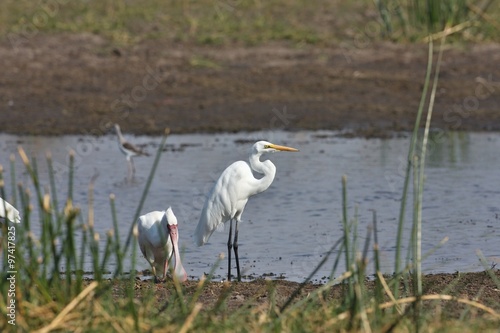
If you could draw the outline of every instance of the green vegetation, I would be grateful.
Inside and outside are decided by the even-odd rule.
[[[272,41],[285,41],[297,44],[335,45],[340,41],[353,41],[361,39],[378,40],[422,40],[430,33],[435,33],[447,26],[464,41],[498,41],[500,7],[497,2],[485,1],[445,0],[441,1],[423,0],[306,1],[302,0],[283,1],[237,0],[163,1],[116,0],[100,1],[96,0],[80,1],[56,0],[49,1],[5,0],[0,3],[0,35],[11,39],[15,38],[28,39],[39,33],[54,33],[59,32],[80,33],[85,32],[101,35],[118,44],[132,44],[142,40],[160,38],[176,42],[205,45],[234,44],[254,45]]]
[[[374,212],[372,230],[367,234],[365,243],[360,245],[357,220],[349,217],[347,177],[342,177],[342,224],[344,233],[323,259],[322,266],[337,249],[337,255],[345,257],[346,267],[340,270],[338,256],[333,267],[330,281],[305,297],[299,296],[302,285],[285,300],[276,301],[273,283],[269,284],[271,298],[265,305],[259,307],[243,306],[236,310],[229,310],[227,306],[233,285],[226,284],[215,305],[203,308],[200,297],[210,278],[200,280],[193,292],[175,280],[166,285],[171,293],[162,299],[153,288],[139,292],[136,288],[135,265],[137,244],[132,226],[126,242],[121,242],[118,235],[113,195],[110,199],[114,229],[107,233],[104,247],[100,247],[99,236],[95,231],[92,206],[93,180],[88,188],[89,202],[87,217],[73,204],[73,156],[69,155],[68,184],[64,207],[60,209],[59,195],[64,191],[55,187],[51,156],[47,156],[49,185],[40,184],[37,161],[28,157],[20,147],[19,154],[32,183],[35,193],[30,193],[28,186],[21,184],[16,186],[14,170],[15,158],[11,163],[11,197],[17,199],[11,203],[22,209],[23,223],[15,225],[15,251],[9,244],[9,232],[13,226],[10,222],[2,225],[1,251],[3,258],[2,267],[15,271],[15,289],[9,278],[13,275],[5,269],[0,274],[0,331],[39,332],[62,331],[97,332],[116,331],[120,332],[145,331],[185,332],[190,331],[218,332],[225,331],[329,332],[338,331],[435,331],[452,332],[458,329],[465,332],[497,330],[500,324],[500,312],[476,301],[447,295],[445,290],[440,294],[423,294],[420,264],[425,254],[421,254],[421,206],[422,202],[426,143],[432,115],[433,102],[437,84],[441,53],[434,67],[432,43],[430,44],[429,61],[422,98],[409,150],[401,211],[406,211],[405,203],[412,197],[413,225],[409,244],[402,244],[402,230],[395,241],[398,251],[395,275],[384,278],[378,267],[377,220]],[[137,219],[155,172],[167,136],[165,135],[158,149],[156,157],[133,221]],[[437,315],[435,311],[441,307],[442,302],[452,302],[466,305],[460,316]],[[95,280],[90,283],[83,278],[83,261],[89,252]],[[366,278],[368,261],[374,261],[378,271],[371,288],[367,288]],[[32,212],[38,208],[41,235],[34,235],[32,231]],[[14,302],[16,309],[15,326],[8,324],[8,305]],[[124,274],[121,266],[124,256],[132,257],[130,274]],[[335,298],[328,297],[329,291],[337,284],[343,286],[342,296]],[[115,258],[118,264],[114,272],[103,271],[110,259]],[[0,169],[0,196],[5,197],[6,187],[2,169]],[[410,249],[406,261],[402,266],[400,255],[403,248]],[[424,134],[418,131],[427,104]],[[108,282],[104,275],[108,273],[116,278]],[[404,221],[401,213],[399,229],[403,230]],[[373,248],[374,258],[368,258],[369,248]],[[407,194],[413,182],[413,196]],[[491,275],[499,289],[500,283]],[[63,274],[59,274],[61,267],[65,267]],[[482,315],[469,315],[480,311]],[[15,260],[9,257],[13,252]]]
[[[399,1],[389,0],[376,0],[375,2],[381,18],[385,34],[391,36],[402,35],[408,39],[420,38],[424,35],[431,34],[437,34],[437,36],[459,32],[461,37],[468,36],[474,36],[474,38],[479,40],[484,38],[486,33],[490,38],[495,39],[494,34],[491,30],[492,27],[498,30],[498,23],[487,13],[493,3],[493,0],[481,1],[449,0],[436,1],[428,0],[403,0]],[[498,16],[498,7],[491,8],[495,17]]]

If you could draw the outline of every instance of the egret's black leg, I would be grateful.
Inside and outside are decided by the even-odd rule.
[[[241,281],[240,267],[239,263],[238,248],[238,230],[239,222],[240,221],[236,220],[235,231],[234,241],[233,245],[235,256],[236,263],[237,269],[237,277],[238,281]]]
[[[135,175],[135,170],[136,172],[134,162],[132,156],[130,159],[132,171],[132,179],[133,179]]]
[[[133,164],[133,160],[130,158],[128,158],[127,161],[128,170],[127,179],[128,182],[131,182],[134,176],[135,171],[135,168]]]
[[[232,218],[230,221],[229,236],[227,245],[228,249],[228,281],[231,281],[231,254],[233,246],[232,241]]]

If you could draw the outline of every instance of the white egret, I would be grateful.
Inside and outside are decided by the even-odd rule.
[[[266,141],[258,141],[253,146],[249,158],[249,163],[242,161],[235,162],[224,170],[209,194],[203,208],[194,236],[198,246],[205,244],[214,231],[223,223],[230,222],[228,244],[228,280],[231,281],[231,250],[234,249],[235,257],[237,268],[238,281],[241,281],[238,251],[238,225],[241,219],[241,216],[249,198],[254,195],[265,191],[271,184],[275,177],[276,171],[276,167],[270,160],[260,161],[260,157],[264,154],[280,151],[297,152],[298,149],[284,146],[276,145]],[[234,240],[232,243],[232,221],[236,220]],[[254,177],[252,170],[265,176],[259,179]]]
[[[169,260],[172,265],[172,260],[176,260],[173,269],[173,274],[182,282],[187,279],[187,274],[182,264],[178,247],[178,241],[179,237],[177,219],[170,207],[165,211],[154,211],[140,216],[137,222],[138,226],[138,240],[141,251],[145,258],[150,263],[156,282],[157,280],[157,269],[162,272],[163,279],[165,280],[169,265]]]
[[[135,173],[135,168],[133,160],[133,156],[150,156],[147,152],[139,148],[126,140],[123,136],[121,132],[120,126],[118,124],[114,124],[115,130],[117,134],[119,141],[119,148],[122,153],[126,155],[126,159],[128,164],[128,179],[131,180]]]
[[[21,218],[18,210],[9,203],[1,198],[0,199],[0,221],[3,222],[6,220],[10,221],[14,223],[19,223],[21,222]]]

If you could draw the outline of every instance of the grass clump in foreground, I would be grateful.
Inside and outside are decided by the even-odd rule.
[[[434,34],[432,37],[436,39],[448,35],[455,34],[461,32],[461,37],[468,36],[475,36],[478,41],[486,36],[493,36],[499,27],[494,18],[498,15],[498,7],[496,7],[493,0],[479,1],[453,0],[432,1],[424,0],[403,0],[399,1],[387,0],[375,0],[374,2],[377,8],[381,21],[384,33],[390,36],[403,36],[411,40],[418,38],[422,38],[422,33],[425,35]]]
[[[500,13],[500,9],[492,0],[480,1],[450,0],[435,1],[423,0],[400,0],[327,1],[279,0],[271,1],[233,0],[167,1],[160,0],[142,1],[137,0],[81,1],[54,0],[50,1],[31,1],[3,0],[0,4],[0,36],[4,36],[13,44],[32,38],[40,33],[57,33],[62,32],[79,33],[86,32],[104,36],[119,44],[132,44],[145,39],[164,39],[175,42],[184,42],[202,45],[212,45],[240,43],[250,45],[265,43],[271,41],[285,41],[297,44],[335,45],[340,41],[379,40],[387,38],[393,40],[419,40],[448,26],[455,33],[460,32],[462,40],[477,41],[498,41],[499,26],[497,17]]]
[[[0,331],[39,332],[61,331],[100,332],[112,331],[125,332],[162,331],[169,332],[206,331],[377,331],[456,331],[495,331],[500,325],[500,308],[451,293],[452,287],[461,283],[460,277],[439,293],[426,294],[421,265],[424,255],[421,250],[422,206],[426,146],[438,77],[441,52],[433,70],[433,49],[430,43],[428,67],[422,98],[410,145],[398,229],[395,275],[388,277],[380,273],[376,215],[374,211],[372,228],[367,232],[365,244],[359,244],[358,220],[349,218],[347,207],[347,177],[342,178],[342,220],[343,234],[324,257],[318,268],[336,253],[329,282],[312,290],[308,282],[315,272],[285,297],[279,294],[277,282],[264,283],[262,292],[248,297],[249,301],[235,307],[230,306],[234,294],[244,283],[223,284],[209,282],[210,277],[184,284],[175,281],[160,285],[137,281],[134,273],[137,243],[132,222],[137,220],[155,172],[167,135],[162,140],[134,217],[130,222],[131,228],[126,243],[119,240],[113,195],[110,200],[114,229],[103,236],[94,232],[93,195],[93,179],[89,187],[89,202],[86,217],[73,202],[73,154],[69,156],[67,195],[63,203],[58,196],[63,189],[56,189],[51,157],[47,156],[48,186],[40,185],[37,160],[29,159],[20,147],[19,154],[32,182],[31,186],[15,183],[15,158],[11,163],[11,202],[23,211],[21,224],[3,223],[1,236],[2,270],[0,282]],[[410,244],[402,244],[406,203],[412,198],[413,215]],[[94,281],[84,280],[84,260],[90,256]],[[373,281],[366,282],[368,261],[373,261],[377,273]],[[107,280],[104,271],[111,258],[117,263],[111,280]],[[33,210],[38,209],[40,235],[33,235]],[[15,251],[10,251],[8,231],[15,226]],[[131,274],[124,274],[122,263],[125,256],[131,257]],[[428,105],[423,135],[419,131],[424,105]],[[445,311],[447,304],[459,305],[459,312],[451,315]],[[4,176],[0,171],[0,195],[6,198]],[[496,288],[500,289],[497,276],[484,266]],[[205,300],[207,292],[218,291],[211,303]],[[405,247],[408,251],[406,262],[401,261],[402,251]],[[339,268],[340,256],[344,257],[346,269]],[[257,306],[252,303],[263,295],[266,299]],[[100,237],[105,237],[104,248],[100,247]],[[374,254],[373,258],[367,258],[371,248]],[[15,278],[15,285],[9,279],[13,274]],[[12,303],[15,308],[13,314],[9,308]],[[413,196],[408,194],[413,183]]]

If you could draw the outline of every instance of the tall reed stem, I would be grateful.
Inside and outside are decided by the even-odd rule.
[[[433,48],[432,43],[429,43],[428,58],[426,74],[423,89],[412,135],[409,151],[408,150],[407,162],[402,193],[400,211],[396,239],[395,264],[395,269],[394,269],[396,276],[400,273],[402,241],[402,238],[404,226],[404,221],[406,210],[406,201],[408,193],[408,189],[413,157],[417,143],[418,134],[423,110],[427,96],[427,92],[429,85],[430,77],[432,69],[432,62]],[[393,292],[395,297],[397,298],[399,294],[399,284],[396,282]]]

